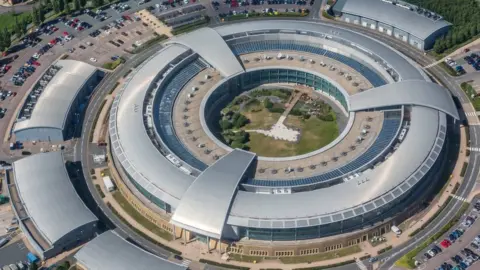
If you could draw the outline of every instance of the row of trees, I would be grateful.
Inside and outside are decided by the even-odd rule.
[[[434,51],[437,53],[441,53],[462,43],[480,34],[480,8],[479,1],[475,0],[406,0],[411,3],[435,12],[443,16],[449,22],[453,23],[453,26],[449,32],[443,37],[437,40],[434,46]]]

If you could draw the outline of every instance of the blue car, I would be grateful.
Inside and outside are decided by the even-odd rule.
[[[464,269],[468,268],[467,264],[463,263],[465,262],[460,262],[460,264],[459,265]]]

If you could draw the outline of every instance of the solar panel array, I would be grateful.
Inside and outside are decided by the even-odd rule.
[[[159,96],[156,100],[160,100],[158,115],[159,113],[159,118],[154,118],[159,133],[163,142],[175,155],[188,164],[199,170],[204,171],[207,167],[207,165],[192,155],[178,139],[173,128],[172,117],[173,108],[176,96],[187,83],[189,81],[202,70],[207,67],[205,63],[199,59],[197,59],[183,68],[168,82],[164,88],[159,90]]]
[[[401,121],[400,117],[392,117],[390,118],[384,118],[382,129],[374,142],[370,148],[355,159],[342,167],[336,169],[322,174],[300,179],[288,180],[270,180],[250,179],[245,182],[246,185],[273,187],[288,187],[304,185],[309,185],[323,182],[339,178],[345,175],[351,174],[375,161],[375,160],[388,146],[396,136],[397,132],[401,125]]]
[[[280,50],[287,51],[301,51],[325,56],[338,61],[354,69],[361,74],[375,87],[381,86],[386,84],[386,81],[379,75],[361,63],[351,58],[345,56],[341,54],[330,51],[304,43],[292,41],[264,40],[266,41],[256,41],[234,44],[230,44],[231,47],[234,54],[239,55],[255,52],[266,51],[276,51]]]

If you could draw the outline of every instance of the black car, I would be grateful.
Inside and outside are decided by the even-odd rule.
[[[460,260],[459,261],[457,257],[456,259],[456,256],[452,257],[451,256],[451,260],[457,264],[461,261]]]
[[[438,253],[441,253],[442,251],[442,249],[436,245],[435,245],[431,248],[434,250]]]
[[[120,40],[122,39],[117,39],[117,42],[121,44],[124,44],[124,41]]]
[[[80,45],[79,48],[84,49],[86,49],[86,47],[82,45]]]
[[[480,247],[478,245],[472,242],[470,245],[472,248],[478,249]]]
[[[430,254],[426,253],[424,253],[424,257],[427,259],[431,259],[432,257]]]

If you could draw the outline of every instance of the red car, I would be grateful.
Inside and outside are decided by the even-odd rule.
[[[64,36],[68,36],[69,34],[69,33],[65,31],[64,33],[63,31],[63,34]]]
[[[77,26],[77,24],[76,23],[72,23],[70,26],[73,28],[76,28]]]
[[[77,19],[76,17],[73,21],[74,23],[78,23],[79,21],[78,17]]]
[[[84,27],[80,26],[79,25],[76,29],[79,31],[83,31],[84,29]]]
[[[33,61],[32,64],[36,66],[40,66],[40,63],[37,61]]]
[[[53,27],[52,30],[54,32],[58,30],[58,28],[57,27]]]
[[[57,41],[56,39],[53,39],[48,43],[53,46],[54,45],[58,42]]]
[[[451,246],[451,242],[449,240],[445,239],[439,244],[444,248],[449,248],[447,247]]]

